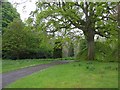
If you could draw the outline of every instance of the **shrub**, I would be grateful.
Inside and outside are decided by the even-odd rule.
[[[114,48],[110,46],[112,45],[111,44],[106,42],[104,42],[96,41],[95,44],[95,60],[100,61],[118,61],[118,48],[116,44]],[[83,40],[80,45],[80,50],[76,58],[82,60],[86,60],[87,54],[87,47],[85,43],[85,40]]]

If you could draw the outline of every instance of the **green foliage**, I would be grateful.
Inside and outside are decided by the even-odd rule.
[[[9,23],[11,23],[15,18],[19,18],[20,20],[20,16],[16,9],[16,8],[13,7],[11,3],[7,2],[2,2],[2,27],[3,29],[7,27]],[[3,32],[4,34],[4,31]]]
[[[53,57],[56,58],[62,58],[62,43],[60,39],[56,39],[55,45],[54,46]]]
[[[2,4],[0,2],[0,59],[3,57],[1,56],[2,54]],[[0,64],[1,66],[1,62],[0,60]]]
[[[17,11],[11,4],[12,3],[7,2],[3,2],[2,5],[2,15],[3,21],[2,19],[3,35],[3,47],[2,45],[3,51],[3,55],[2,53],[3,58],[9,58],[13,59],[22,58],[41,58],[52,57],[52,48],[49,40],[49,36],[48,38],[47,35],[44,34],[46,33],[41,31],[41,27],[39,28],[40,27],[35,28],[32,23],[33,21],[33,19],[32,18],[28,18],[28,21],[27,19],[26,24],[23,24],[21,20],[19,20],[20,18],[20,16]],[[15,19],[16,18],[18,19]]]
[[[42,58],[51,57],[52,55],[51,51],[50,44],[48,44],[47,43],[48,43],[45,38],[44,38],[40,36],[44,34],[38,34],[37,32],[30,30],[32,29],[28,27],[30,26],[25,26],[22,22],[22,21],[17,19],[13,21],[13,22],[9,24],[7,30],[6,28],[6,32],[3,35],[3,46],[2,44],[3,52],[3,58],[19,59],[20,57],[20,59],[25,58]],[[44,45],[46,44],[47,44],[48,45]]]
[[[104,42],[96,41],[95,44],[95,60],[100,61],[118,61],[118,49],[117,40],[116,42],[114,41],[115,42],[111,41],[113,42],[107,41],[102,41]],[[82,60],[86,60],[87,51],[87,47],[85,43],[85,40],[82,40],[80,46],[80,50],[77,56],[75,57],[78,59]]]
[[[14,22],[10,23],[7,29],[6,30],[6,31],[3,35],[3,44],[2,49],[3,47],[3,53],[5,56],[6,58],[6,55],[4,54],[6,54],[10,56],[17,56],[15,57],[19,58],[20,51],[21,53],[24,52],[25,47],[26,49],[25,39],[26,35],[24,30],[23,32],[24,25],[23,27],[23,23],[19,20],[14,20]]]
[[[119,57],[118,53],[119,55],[119,50],[118,43],[118,41],[119,43],[118,38],[112,37],[111,38],[107,40],[106,44],[110,45],[111,51],[109,51],[108,55],[110,56],[106,57],[107,60],[112,61],[119,61]],[[114,35],[113,34],[113,36],[114,36]]]
[[[86,60],[87,53],[87,49],[86,40],[82,39],[83,40],[80,40],[79,52],[78,53],[76,56],[76,60],[77,59],[83,60],[81,59],[85,60],[84,59]]]
[[[108,44],[104,42],[95,42],[96,45],[95,50],[96,55],[95,58],[99,61],[110,61],[110,59],[105,59],[108,57],[110,57],[110,54],[112,50],[109,44]]]
[[[52,59],[55,60],[77,60],[73,57],[64,57],[66,58],[62,58]]]
[[[3,16],[3,27],[7,27],[8,26],[9,27],[3,30],[7,31],[3,35],[3,57],[8,58],[15,57],[15,59],[18,58],[40,58],[53,57],[51,56],[58,57],[62,57],[62,45],[66,42],[70,43],[74,43],[74,46],[69,44],[70,48],[70,51],[73,52],[74,50],[73,48],[76,43],[75,42],[79,41],[80,33],[78,36],[77,34],[82,32],[76,31],[75,30],[77,29],[82,30],[85,37],[86,41],[80,41],[81,45],[80,47],[80,51],[77,57],[83,58],[87,56],[88,56],[87,47],[89,43],[85,43],[88,42],[91,38],[89,37],[94,37],[96,33],[97,34],[103,37],[108,37],[112,40],[113,38],[113,42],[117,37],[118,33],[116,17],[117,16],[112,14],[117,4],[112,2],[108,4],[108,2],[89,2],[91,3],[85,2],[87,3],[81,2],[58,2],[54,3],[54,2],[49,3],[45,2],[37,2],[36,5],[37,7],[35,11],[31,13],[31,15],[26,22],[25,25],[21,22],[19,20],[14,21],[13,23],[9,24],[8,23],[12,22],[14,18],[19,18],[19,14],[17,13],[15,7],[14,9],[10,3],[3,3],[3,10],[2,8]],[[104,42],[98,43],[97,41],[95,48],[95,52],[97,54],[95,58],[98,60],[103,60],[103,58],[112,55],[107,53],[107,51],[113,50],[116,54],[117,46],[113,44],[112,46],[114,46],[114,51],[110,44],[111,43],[102,43]],[[69,54],[69,56],[73,56],[73,53]],[[89,54],[93,58],[94,54]],[[103,49],[105,48],[101,46],[106,46],[106,50]],[[57,45],[56,42],[61,42]],[[56,51],[59,54],[55,54]],[[94,44],[94,40],[92,38],[93,42]],[[94,50],[94,49],[90,49],[90,50]],[[25,57],[22,56],[24,55]]]
[[[33,12],[33,16],[37,17],[36,18],[36,25],[43,25],[42,29],[47,31],[48,29],[55,39],[57,35],[58,37],[59,35],[55,33],[62,33],[61,37],[62,36],[65,37],[65,38],[62,39],[66,39],[66,37],[66,36],[69,38],[74,39],[72,38],[78,35],[69,35],[71,29],[77,29],[75,28],[82,30],[84,35],[86,38],[86,40],[90,40],[91,38],[89,37],[94,37],[96,33],[97,34],[103,37],[110,37],[114,34],[115,35],[117,35],[117,22],[114,14],[110,13],[114,10],[117,3],[110,2],[112,3],[104,2],[89,2],[91,3],[85,2],[87,3],[81,2],[58,2],[54,3],[54,2],[49,3],[45,2],[36,2],[37,8],[35,12]],[[85,55],[93,59],[95,55],[90,53],[95,51],[93,50],[95,49],[89,49],[94,51],[92,51],[89,52],[91,56]],[[64,34],[63,33],[63,29],[65,29],[66,30]],[[80,55],[82,54],[81,52]],[[85,43],[87,44],[89,43]],[[90,45],[86,45],[88,46]],[[87,7],[84,7],[85,6]],[[93,42],[94,44],[94,41]],[[87,55],[87,52],[86,53]]]

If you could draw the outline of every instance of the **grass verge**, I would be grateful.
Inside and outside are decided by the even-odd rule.
[[[79,62],[73,62],[68,64],[55,66],[44,70],[33,74],[23,78],[15,82],[8,86],[8,88],[118,88],[118,63],[114,62],[92,62],[83,61]]]
[[[33,59],[26,59],[24,60],[2,60],[2,71],[0,71],[0,73],[3,73],[15,70],[27,67],[36,65],[40,64],[44,64],[52,62],[49,60],[47,62],[47,60]]]

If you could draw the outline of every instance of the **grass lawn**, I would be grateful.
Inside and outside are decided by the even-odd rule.
[[[112,62],[92,62],[94,63],[89,62],[89,63],[85,61],[80,61],[82,62],[73,62],[68,64],[60,65],[52,67],[45,69],[44,70],[33,74],[23,78],[9,85],[8,88],[117,88],[118,86],[118,63]]]
[[[49,63],[52,61],[47,61],[43,60],[45,61],[38,59],[28,59],[24,60],[2,60],[2,71],[1,70],[0,73],[3,72],[2,73],[11,71],[15,70],[26,67],[31,66],[37,65],[40,64],[44,64]]]

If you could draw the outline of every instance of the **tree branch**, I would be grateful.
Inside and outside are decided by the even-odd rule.
[[[95,34],[98,34],[99,36],[109,38],[109,36],[104,35],[100,32],[99,31],[95,31]]]
[[[110,17],[104,16],[103,16],[101,20],[103,20],[103,18],[112,19],[110,20],[116,21],[117,21],[117,20]]]

